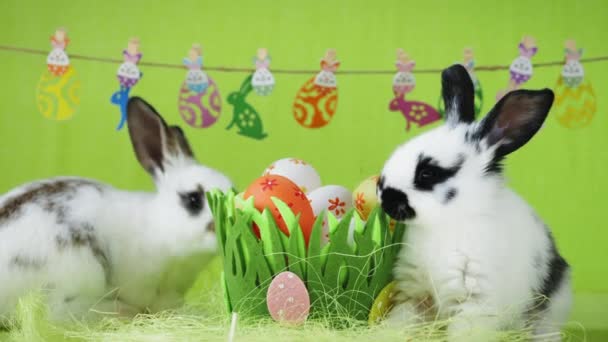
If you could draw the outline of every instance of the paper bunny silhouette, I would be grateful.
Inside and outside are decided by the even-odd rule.
[[[235,124],[239,129],[239,134],[255,139],[261,140],[265,138],[268,134],[263,132],[263,127],[260,115],[258,113],[253,106],[246,102],[246,96],[253,90],[252,81],[252,75],[249,75],[243,82],[239,91],[231,93],[228,97],[228,103],[234,106],[233,113],[233,117],[231,122],[226,129],[231,129]]]
[[[389,107],[390,111],[400,111],[406,120],[406,131],[409,131],[412,122],[418,124],[419,127],[432,123],[441,119],[440,115],[435,108],[423,102],[415,101],[406,101],[404,94],[396,94],[395,98],[390,103]]]

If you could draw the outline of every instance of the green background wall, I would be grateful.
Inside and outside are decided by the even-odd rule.
[[[140,36],[143,60],[179,64],[193,42],[203,43],[205,63],[210,66],[250,66],[257,47],[268,47],[274,68],[316,69],[325,49],[335,47],[343,69],[394,69],[395,49],[402,46],[421,68],[441,68],[461,59],[463,46],[474,47],[477,65],[509,64],[518,53],[517,44],[525,33],[536,37],[539,50],[534,62],[562,60],[564,39],[573,38],[585,49],[585,58],[608,54],[606,43],[608,28],[608,1],[467,1],[449,2],[437,1],[226,1],[62,1],[2,0],[0,14],[0,44],[50,50],[49,38],[57,26],[67,26],[71,42],[67,52],[119,59],[129,37]],[[258,142],[224,129],[231,120],[231,109],[225,101],[220,121],[208,129],[195,129],[182,124],[200,161],[229,173],[240,189],[246,187],[270,162],[288,155],[305,159],[317,168],[326,184],[337,183],[352,188],[365,177],[377,173],[394,147],[430,127],[404,132],[405,121],[401,115],[386,109],[392,94],[392,75],[356,76],[338,74],[339,98],[337,114],[327,127],[313,131],[297,125],[290,108],[297,90],[311,75],[276,75],[276,89],[269,98],[250,95],[249,100],[260,112],[269,138]],[[37,111],[34,94],[39,77],[45,70],[45,56],[0,51],[0,142],[0,193],[29,180],[60,175],[77,175],[96,178],[121,188],[153,190],[153,184],[134,159],[126,130],[115,132],[119,116],[117,107],[110,104],[109,97],[117,89],[116,64],[71,60],[82,81],[80,111],[68,122],[48,121]],[[509,159],[506,170],[512,186],[537,209],[554,231],[560,249],[573,266],[577,303],[575,317],[591,324],[605,324],[608,284],[608,234],[605,209],[608,190],[608,120],[607,116],[608,62],[585,64],[586,77],[594,84],[598,99],[598,111],[591,125],[574,131],[563,127],[551,115],[544,129],[532,142]],[[182,123],[177,111],[177,94],[186,71],[142,66],[145,76],[132,92],[149,100],[172,123]],[[439,94],[439,74],[417,74],[417,87],[409,97],[435,104]],[[496,91],[506,85],[508,72],[477,72],[487,98],[483,113],[488,111]],[[554,87],[561,67],[537,68],[532,79],[525,86],[531,88]],[[239,87],[246,74],[208,72],[218,83],[223,98]]]

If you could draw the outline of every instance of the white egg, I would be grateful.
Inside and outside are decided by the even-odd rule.
[[[263,175],[273,174],[282,176],[287,178],[299,186],[304,193],[308,193],[317,189],[321,186],[321,180],[319,175],[315,169],[309,164],[301,159],[291,158],[284,158],[273,163],[264,171]]]
[[[307,195],[316,218],[322,211],[330,212],[338,219],[342,218],[352,207],[352,193],[347,188],[336,185],[329,185],[318,188]],[[327,242],[329,238],[328,221],[326,216],[323,221],[323,228],[322,241]]]

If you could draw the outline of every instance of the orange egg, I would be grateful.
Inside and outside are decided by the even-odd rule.
[[[272,201],[271,197],[275,197],[281,200],[290,207],[294,215],[300,215],[299,222],[307,247],[314,220],[314,214],[308,198],[300,188],[290,180],[282,176],[274,175],[265,175],[255,180],[247,189],[244,194],[243,198],[247,199],[253,195],[255,208],[261,211],[268,208],[274,218],[277,225],[282,232],[289,236],[289,230],[278,209]],[[257,236],[260,237],[259,228],[254,225],[253,229]]]

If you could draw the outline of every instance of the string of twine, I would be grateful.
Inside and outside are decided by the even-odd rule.
[[[359,70],[344,70],[336,71],[335,74],[352,75],[379,75],[394,74],[396,70],[387,70],[361,69]],[[69,58],[75,60],[95,61],[96,62],[118,64],[123,63],[123,59],[98,57],[78,54],[69,54]],[[252,73],[256,68],[216,66],[205,66],[203,70],[210,71],[232,73]],[[5,45],[0,45],[0,50],[30,54],[41,55],[48,55],[49,51],[45,50]],[[143,61],[138,63],[139,66],[173,69],[184,69],[183,64],[177,64],[157,62],[148,62]],[[276,74],[313,74],[320,71],[317,69],[278,69],[272,68],[271,71]],[[495,71],[508,70],[510,65],[481,65],[474,68],[475,71],[490,72]],[[545,62],[533,63],[533,68],[538,68],[556,66],[563,66],[564,60]],[[608,61],[608,56],[593,57],[580,59],[580,63],[591,63],[604,61]],[[444,68],[424,68],[414,70],[416,74],[431,73],[441,73]]]

